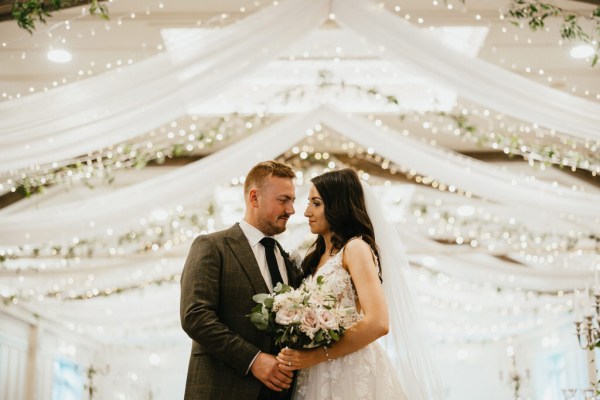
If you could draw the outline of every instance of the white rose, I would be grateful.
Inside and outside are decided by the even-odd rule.
[[[276,314],[275,321],[282,325],[289,325],[299,321],[300,317],[296,308],[285,307],[278,310]]]
[[[275,295],[272,311],[276,312],[282,308],[285,307],[289,307],[292,301],[291,297],[289,292],[287,293],[283,293],[276,296]]]
[[[320,290],[320,286],[317,282],[317,278],[310,276],[309,276],[303,282],[301,287],[304,292],[313,293],[318,293]]]
[[[297,269],[302,270],[301,266],[303,259],[302,261],[302,257],[300,254],[297,250],[293,250],[289,255],[289,258],[290,260]]]

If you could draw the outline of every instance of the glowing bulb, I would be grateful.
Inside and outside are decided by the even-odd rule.
[[[57,49],[53,49],[48,52],[47,55],[48,60],[58,63],[65,63],[71,61],[72,57],[72,55],[69,51],[65,50]]]
[[[570,51],[570,55],[574,58],[586,58],[592,56],[594,53],[594,49],[592,46],[585,44],[587,45],[580,45],[573,47]]]
[[[149,357],[149,363],[153,366],[157,366],[159,365],[161,360],[159,355],[155,353],[152,353]]]
[[[464,216],[465,217],[473,215],[475,213],[475,209],[471,206],[465,205],[458,207],[457,212],[460,216]]]

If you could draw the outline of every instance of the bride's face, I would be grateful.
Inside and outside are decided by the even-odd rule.
[[[325,216],[324,204],[320,195],[314,185],[312,185],[309,192],[308,201],[308,205],[304,214],[304,216],[308,218],[310,229],[313,234],[320,234],[322,235],[330,232],[330,226]]]

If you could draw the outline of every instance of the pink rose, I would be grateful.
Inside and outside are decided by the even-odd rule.
[[[333,330],[338,328],[338,324],[336,319],[333,313],[326,309],[320,309],[317,314],[318,318],[318,322],[321,327],[326,330]]]
[[[314,310],[310,309],[306,309],[300,321],[301,323],[300,330],[304,332],[313,340],[315,334],[319,329],[319,323],[318,318]]]

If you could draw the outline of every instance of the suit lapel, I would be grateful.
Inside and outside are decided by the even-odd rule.
[[[232,252],[242,266],[256,294],[257,293],[269,293],[269,290],[265,282],[253,252],[248,242],[248,240],[239,226],[239,224],[235,224],[230,230],[230,234],[226,237],[226,241]]]

